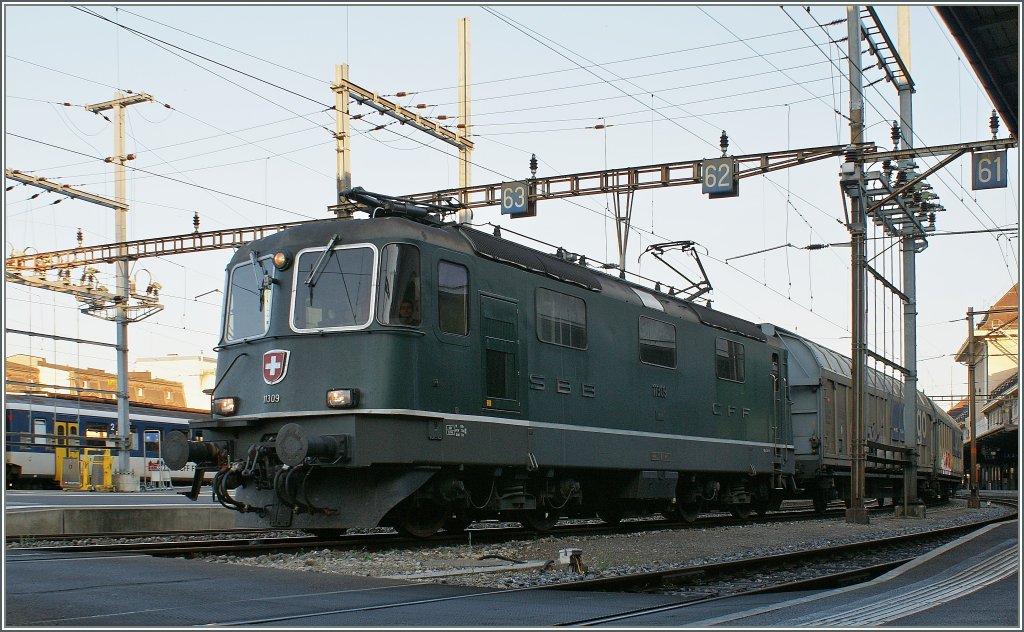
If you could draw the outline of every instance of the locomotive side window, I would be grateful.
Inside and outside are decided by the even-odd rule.
[[[439,327],[443,332],[462,335],[466,335],[468,331],[468,271],[464,266],[443,261],[438,262],[438,319]]]
[[[642,316],[639,316],[639,350],[641,362],[668,368],[676,368],[676,331],[674,325]]]
[[[377,295],[377,318],[380,323],[386,325],[404,325],[415,326],[420,324],[420,260],[419,251],[415,246],[403,244],[389,244],[382,249],[380,259],[380,268]]]
[[[716,344],[716,372],[718,378],[732,381],[741,382],[745,381],[745,361],[743,344],[722,338],[718,338]]]
[[[264,274],[271,274],[274,267],[269,261],[269,256],[257,261],[258,267],[262,266],[263,270],[255,268],[252,261],[237,265],[231,272],[228,290],[225,329],[225,337],[228,341],[263,335],[268,331],[273,283],[264,283]]]
[[[369,323],[371,317],[374,252],[369,246],[333,248],[329,251],[323,248],[302,251],[297,257],[293,301],[292,326],[296,331],[363,327]]]
[[[580,349],[587,348],[586,305],[582,299],[539,287],[536,292],[536,314],[538,339],[543,342]]]

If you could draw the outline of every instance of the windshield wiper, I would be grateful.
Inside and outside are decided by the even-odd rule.
[[[333,247],[339,238],[339,234],[334,234],[327,244],[325,250],[311,270],[309,276],[304,283],[311,288],[314,287],[329,259],[334,253]]]
[[[264,307],[264,290],[268,288],[273,284],[273,280],[263,267],[258,258],[258,253],[254,251],[250,251],[250,258],[255,276],[257,292],[259,296],[259,311],[262,312]],[[260,274],[262,271],[262,277]]]

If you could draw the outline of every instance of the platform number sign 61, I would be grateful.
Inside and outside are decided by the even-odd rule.
[[[1007,151],[976,152],[972,154],[972,190],[998,188],[1005,188],[1007,184]]]
[[[736,172],[736,161],[731,158],[719,158],[717,159],[705,159],[701,164],[702,193],[708,194],[710,198],[729,197],[734,197],[738,195],[738,180]]]

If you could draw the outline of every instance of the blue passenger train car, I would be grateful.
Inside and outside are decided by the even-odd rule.
[[[7,488],[36,489],[60,487],[62,464],[65,459],[80,460],[82,450],[104,452],[113,445],[112,439],[117,433],[117,404],[70,397],[12,394],[5,394],[5,475]],[[162,462],[163,444],[169,433],[176,432],[191,439],[200,440],[202,431],[190,431],[189,422],[209,418],[209,414],[195,409],[167,408],[133,405],[129,409],[131,444],[130,460],[132,471],[141,481],[162,478],[181,484],[192,483],[195,464],[187,463],[180,469],[167,471]],[[110,452],[116,461],[116,452]]]

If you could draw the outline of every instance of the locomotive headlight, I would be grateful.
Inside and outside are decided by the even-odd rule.
[[[327,392],[326,399],[327,406],[331,408],[350,408],[355,407],[358,401],[358,390],[353,388],[347,388],[345,389],[334,389]]]
[[[234,415],[237,410],[238,398],[234,397],[225,397],[213,399],[211,408],[213,413],[225,416]]]
[[[292,259],[291,255],[289,253],[282,251],[277,251],[273,257],[273,262],[276,268],[283,271],[288,268],[291,263]]]

